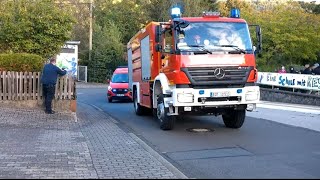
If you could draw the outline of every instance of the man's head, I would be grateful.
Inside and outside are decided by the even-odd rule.
[[[199,35],[195,35],[194,38],[196,44],[200,44],[201,40]]]
[[[55,64],[56,63],[56,59],[57,58],[53,57],[51,58],[50,59],[50,63]]]

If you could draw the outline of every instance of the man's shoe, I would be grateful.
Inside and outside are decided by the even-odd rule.
[[[46,114],[54,114],[56,112],[54,111],[46,111]]]

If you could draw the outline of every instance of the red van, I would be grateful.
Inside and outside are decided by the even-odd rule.
[[[129,84],[128,72],[128,68],[124,66],[120,66],[115,70],[109,83],[107,94],[107,98],[108,102],[112,102],[114,100],[128,100],[132,101],[132,94],[129,90],[128,88]]]

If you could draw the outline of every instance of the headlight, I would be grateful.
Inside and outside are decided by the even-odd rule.
[[[179,93],[178,92],[177,97],[178,102],[183,103],[193,103],[194,101],[194,95],[192,94]]]
[[[110,86],[108,86],[108,90],[111,91],[112,91],[112,87]]]
[[[257,92],[247,92],[245,95],[246,102],[247,101],[253,101],[258,100],[259,95],[258,94]]]
[[[112,89],[112,92],[116,92],[118,90],[116,89]]]

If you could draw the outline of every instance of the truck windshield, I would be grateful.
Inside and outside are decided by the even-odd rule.
[[[204,48],[213,52],[216,51],[234,51],[236,46],[238,52],[252,53],[252,43],[251,41],[248,27],[246,23],[224,22],[190,22],[189,26],[185,28],[181,28],[183,35],[178,35],[177,47],[181,50],[185,50],[187,51],[194,50],[198,47],[206,47]]]
[[[111,81],[113,83],[128,83],[129,78],[128,80],[128,74],[114,74]]]

